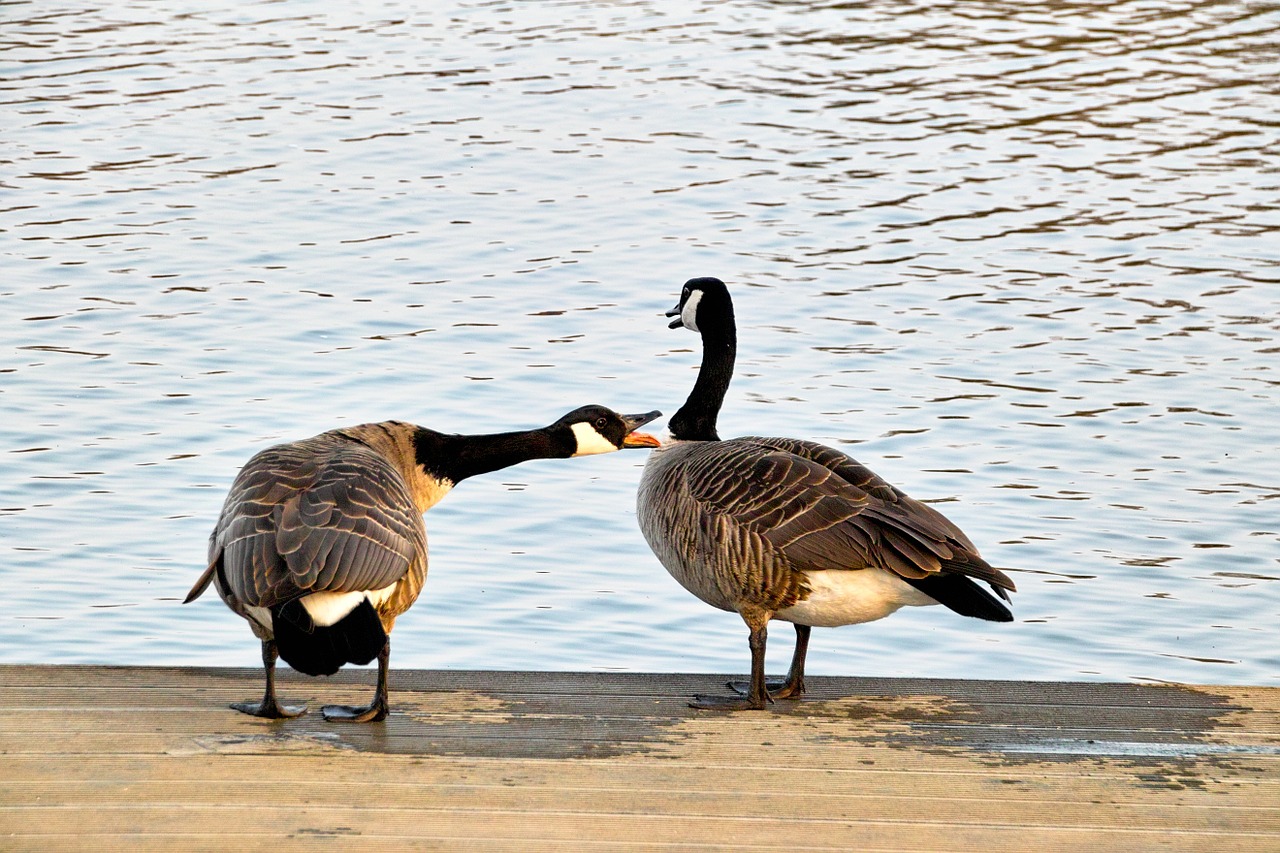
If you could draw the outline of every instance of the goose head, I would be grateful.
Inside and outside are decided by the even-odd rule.
[[[696,382],[685,403],[668,422],[668,430],[673,440],[718,441],[716,421],[730,383],[736,357],[736,328],[733,305],[727,286],[720,279],[712,277],[690,278],[683,286],[679,302],[665,316],[676,318],[669,323],[670,328],[685,328],[700,334],[703,344],[703,357]]]
[[[660,411],[631,415],[620,414],[604,406],[588,405],[568,413],[547,428],[558,441],[563,441],[572,451],[567,455],[574,457],[613,452],[625,448],[660,446],[659,439],[646,433],[634,432],[640,427],[661,416]]]
[[[712,277],[699,277],[690,279],[684,284],[678,305],[666,312],[666,317],[676,317],[669,323],[669,328],[686,328],[694,332],[702,332],[709,324],[714,325],[715,318],[732,317],[732,302],[726,285],[720,279]]]

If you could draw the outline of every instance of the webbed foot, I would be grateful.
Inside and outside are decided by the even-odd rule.
[[[329,721],[358,723],[383,721],[387,716],[389,709],[385,703],[376,701],[366,706],[355,706],[327,705],[322,707],[322,713],[325,719]]]
[[[759,700],[754,700],[749,696],[744,697],[712,695],[697,695],[688,703],[690,707],[701,709],[723,711],[754,710],[765,710],[767,697]]]
[[[739,695],[745,696],[749,694],[750,690],[750,684],[748,681],[736,680],[725,682],[729,688]],[[784,679],[766,679],[766,687],[772,696],[777,691],[783,689],[786,684]]]
[[[232,703],[230,707],[245,714],[267,719],[287,719],[297,717],[306,713],[307,709],[305,705],[297,706],[281,705],[274,701],[263,700],[262,702],[246,702]]]
[[[789,680],[779,679],[768,679],[765,684],[771,699],[798,699],[806,692],[802,681],[799,685],[792,684]],[[728,681],[727,686],[739,695],[746,696],[750,691],[750,683],[745,681]]]

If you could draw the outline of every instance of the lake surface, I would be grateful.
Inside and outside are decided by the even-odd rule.
[[[734,288],[741,353],[720,433],[806,436],[844,449],[914,496],[936,502],[1018,585],[1014,624],[993,625],[922,607],[867,625],[815,632],[809,670],[829,674],[1280,684],[1280,14],[1274,4],[1243,2],[498,3],[94,2],[7,3],[0,138],[0,472],[0,662],[258,665],[258,642],[214,596],[179,605],[204,564],[207,538],[237,467],[264,446],[351,423],[398,418],[457,433],[536,427],[585,402],[674,414],[693,383],[700,343],[662,318],[688,276],[718,275]],[[425,595],[396,625],[393,667],[744,672],[748,659],[744,625],[685,594],[648,552],[634,521],[644,450],[584,459],[530,463],[465,483],[426,517],[433,555]],[[793,632],[776,625],[769,668],[784,670]]]

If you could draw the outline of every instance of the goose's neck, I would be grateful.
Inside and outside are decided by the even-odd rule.
[[[736,357],[736,329],[731,316],[728,323],[720,327],[703,327],[701,331],[703,346],[703,357],[696,382],[685,403],[669,421],[668,428],[675,440],[719,441],[716,426],[717,418],[731,380]]]
[[[415,438],[415,454],[419,465],[430,475],[455,485],[465,479],[505,468],[523,462],[536,459],[568,457],[574,453],[575,445],[572,433],[561,434],[544,428],[534,430],[480,435],[447,435],[420,427]]]

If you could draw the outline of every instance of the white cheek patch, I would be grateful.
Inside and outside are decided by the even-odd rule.
[[[694,332],[699,332],[696,320],[697,308],[703,293],[701,290],[694,290],[686,301],[681,312],[681,322],[684,327]]]
[[[592,455],[617,451],[619,448],[586,423],[579,422],[572,425],[571,429],[574,434],[577,448],[573,456],[579,456]]]

